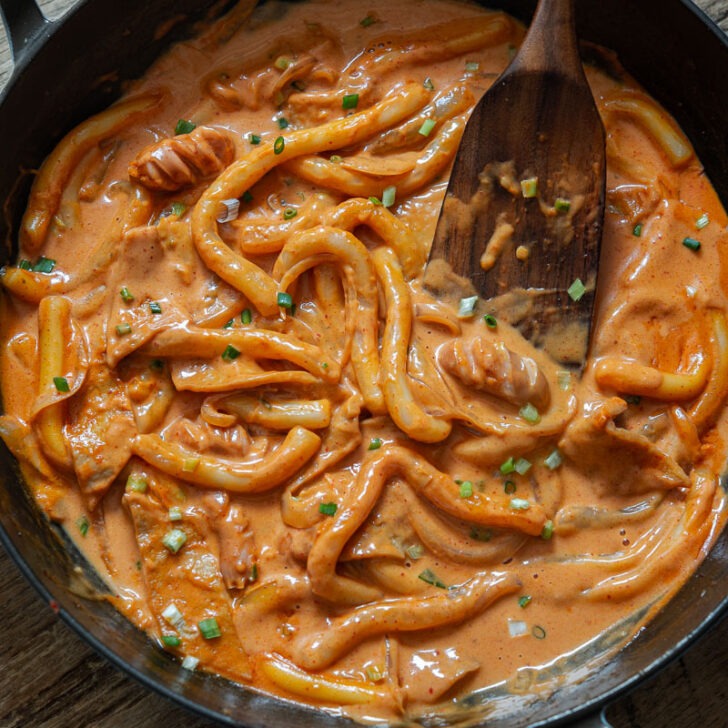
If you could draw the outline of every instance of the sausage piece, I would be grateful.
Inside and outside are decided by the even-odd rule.
[[[201,126],[190,132],[162,140],[142,150],[130,164],[128,170],[130,179],[153,191],[172,192],[194,185],[204,179],[220,173],[234,160],[235,148],[233,142],[225,133],[212,128]]]

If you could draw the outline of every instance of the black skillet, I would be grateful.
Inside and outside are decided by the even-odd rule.
[[[14,51],[15,71],[0,100],[0,137],[3,141],[0,187],[4,215],[0,216],[0,239],[6,242],[0,263],[13,256],[13,239],[29,188],[29,178],[22,170],[35,169],[71,126],[114,101],[124,80],[136,77],[174,40],[185,36],[213,3],[199,0],[82,0],[72,13],[56,23],[45,21],[32,0],[0,0]],[[350,721],[244,690],[213,676],[185,671],[97,595],[104,588],[58,529],[43,518],[22,486],[15,463],[3,446],[0,450],[0,541],[45,601],[53,604],[62,618],[109,660],[148,686],[200,714],[229,725],[272,728],[320,728],[350,725]],[[625,67],[675,115],[693,143],[724,204],[728,207],[728,44],[722,33],[687,0],[578,0],[579,36],[617,51]],[[604,726],[599,717],[602,707],[674,658],[728,610],[728,536],[726,532],[694,576],[660,614],[627,647],[582,682],[565,686],[547,699],[527,696],[487,725],[491,728],[557,725]],[[504,9],[527,22],[535,3],[528,0],[490,0],[484,4]],[[156,35],[160,26],[169,29],[161,38]],[[213,5],[220,13],[224,2]]]

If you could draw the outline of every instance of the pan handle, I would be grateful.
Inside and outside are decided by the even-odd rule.
[[[16,69],[24,64],[24,60],[35,45],[45,38],[53,24],[44,17],[35,0],[0,0],[0,14],[4,21]]]

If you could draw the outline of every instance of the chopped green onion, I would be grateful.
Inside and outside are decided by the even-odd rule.
[[[286,70],[290,65],[290,61],[287,57],[283,56],[279,56],[274,62],[275,67],[280,70]]]
[[[51,273],[56,265],[56,260],[48,258],[42,255],[38,260],[33,266],[32,269],[35,272],[46,273]]]
[[[162,541],[163,545],[172,553],[177,553],[183,546],[187,539],[186,533],[179,529],[172,529],[163,536]]]
[[[568,212],[570,210],[571,204],[570,200],[563,198],[556,198],[554,202],[554,208],[557,212],[564,213]]]
[[[516,485],[514,481],[510,480],[506,480],[504,484],[504,492],[510,495],[516,492]]]
[[[332,502],[326,503],[320,503],[318,509],[321,514],[329,516],[333,516],[336,514],[338,507],[336,503]]]
[[[69,383],[65,377],[53,377],[53,381],[57,391],[63,393],[69,392],[70,390]]]
[[[390,207],[394,204],[396,196],[396,186],[387,186],[383,191],[381,200],[384,207]]]
[[[128,303],[134,300],[134,296],[131,293],[127,287],[122,287],[120,291],[120,295],[123,301]]]
[[[82,537],[86,537],[90,527],[89,521],[86,515],[84,515],[77,519],[76,524]]]
[[[512,498],[509,505],[511,509],[518,510],[528,510],[530,507],[530,503],[527,499],[517,498]]]
[[[291,294],[284,292],[280,291],[277,295],[277,305],[282,308],[291,309],[293,306],[293,300]]]
[[[341,163],[342,159],[343,158],[339,155],[331,155],[328,160],[332,163],[337,164]]]
[[[179,636],[175,635],[162,635],[161,640],[164,645],[168,647],[177,647],[181,645],[181,640]]]
[[[174,603],[170,603],[162,612],[162,617],[171,625],[176,628],[181,628],[184,624],[184,617],[178,608]]]
[[[261,138],[258,134],[250,133],[249,136],[249,140],[252,145],[256,145],[260,144],[261,140]]]
[[[429,136],[431,132],[432,132],[436,125],[436,120],[427,118],[422,124],[418,131],[419,134],[425,137]]]
[[[523,595],[525,596],[521,596],[518,600],[519,607],[524,608],[528,606],[531,602],[533,598],[529,595]]]
[[[567,290],[569,297],[575,302],[580,300],[583,296],[586,291],[586,288],[582,281],[577,277]]]
[[[560,391],[568,391],[571,386],[571,373],[567,370],[559,370],[557,373],[557,381]]]
[[[466,62],[465,67],[466,71],[471,72],[476,72],[479,70],[480,66],[481,65],[477,62]]]
[[[487,327],[493,329],[497,328],[497,321],[496,317],[491,314],[485,314],[483,319]]]
[[[474,526],[471,530],[469,536],[473,539],[482,542],[489,542],[492,538],[492,532],[490,529]]]
[[[406,552],[409,557],[414,560],[420,559],[424,554],[424,547],[420,543],[414,544],[407,547]]]
[[[234,319],[230,319],[224,324],[223,324],[222,328],[227,329],[232,328],[234,324]]]
[[[368,27],[373,24],[377,22],[377,19],[371,14],[369,14],[359,21],[359,24],[363,27]]]
[[[541,418],[539,413],[535,406],[530,403],[528,403],[519,410],[519,414],[523,419],[532,424],[535,424],[539,422]]]
[[[367,449],[371,451],[376,450],[382,447],[383,443],[382,438],[376,437],[371,439]]]
[[[31,270],[32,268],[30,261],[27,259],[21,259],[18,263],[17,267],[20,269],[25,270]]]
[[[154,314],[161,314],[162,310],[161,306],[158,302],[154,301],[153,301],[149,303],[149,308],[151,313]]]
[[[222,353],[222,359],[226,361],[232,361],[238,358],[241,352],[231,345],[228,345]]]
[[[290,207],[285,209],[283,216],[284,220],[290,220],[297,216],[297,210],[294,208],[290,208]]]
[[[241,198],[243,202],[248,203],[252,202],[254,198],[253,197],[252,193],[248,190],[246,190],[243,194]]]
[[[516,460],[514,464],[514,469],[519,475],[524,475],[528,472],[531,467],[531,462],[525,458],[521,457]]]
[[[207,640],[213,639],[221,637],[221,630],[215,617],[209,617],[198,622],[198,627],[202,637]]]
[[[148,485],[147,479],[144,475],[137,473],[133,473],[128,476],[125,488],[127,492],[135,492],[142,493],[146,492]]]
[[[435,89],[434,83],[430,77],[426,77],[423,83],[424,88],[429,91],[434,91]]]
[[[700,230],[706,227],[710,223],[710,219],[708,213],[704,213],[696,220],[695,225],[696,229]]]
[[[555,448],[544,460],[544,464],[548,469],[553,470],[557,469],[562,463],[562,458],[559,451]]]
[[[199,664],[200,659],[191,655],[186,655],[182,661],[181,666],[182,668],[190,671],[194,671]]]
[[[528,199],[537,197],[538,193],[538,179],[535,177],[526,179],[520,181],[522,196]]]
[[[275,139],[274,145],[274,153],[277,155],[281,154],[284,150],[285,146],[285,142],[284,137],[280,136]]]
[[[466,480],[459,484],[459,493],[460,497],[464,499],[472,497],[473,493],[473,485],[471,481]]]
[[[696,251],[700,249],[701,245],[700,241],[691,237],[685,237],[682,242],[683,245],[693,251]]]
[[[500,465],[500,470],[501,474],[506,475],[515,472],[515,465],[514,458],[511,456],[505,461]]]
[[[183,203],[178,201],[172,203],[171,208],[171,213],[177,217],[181,217],[184,213],[188,207]]]
[[[376,206],[380,206],[383,204],[382,203],[380,199],[374,196],[370,196],[369,198],[369,202]]]
[[[354,109],[357,107],[359,100],[359,94],[353,93],[355,94],[347,94],[343,96],[342,103],[342,108],[345,110],[349,110]]]
[[[537,639],[541,640],[546,637],[546,632],[544,628],[538,625],[533,626],[531,631],[533,636]]]
[[[368,680],[375,683],[380,681],[384,679],[384,676],[380,667],[373,665],[371,665],[366,668],[366,673]]]
[[[446,589],[447,585],[443,582],[429,569],[424,569],[418,576],[419,579],[429,584],[438,588]]]
[[[252,583],[258,580],[259,573],[258,570],[258,564],[253,562],[250,574],[248,578],[248,583]]]
[[[545,540],[549,540],[552,538],[554,530],[554,525],[552,520],[548,520],[544,525],[541,534],[541,538]]]
[[[251,309],[247,308],[241,312],[241,323],[246,324],[250,324],[252,321],[252,314]]]
[[[181,508],[178,506],[173,506],[169,508],[168,515],[170,521],[175,522],[183,520],[183,514]]]
[[[175,135],[186,134],[192,132],[196,128],[196,124],[189,120],[179,119],[175,127]]]
[[[278,127],[281,129],[286,129],[289,125],[289,124],[288,120],[284,117],[279,117],[277,120]]]
[[[127,335],[131,333],[132,329],[131,325],[128,323],[124,323],[116,325],[115,329],[118,336],[122,336]]]
[[[459,300],[458,315],[459,318],[469,318],[473,316],[478,302],[478,295],[463,298]]]
[[[641,237],[643,229],[643,224],[641,223],[637,223],[633,228],[633,235],[637,237]]]

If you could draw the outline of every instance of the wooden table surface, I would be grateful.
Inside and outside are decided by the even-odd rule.
[[[84,728],[94,726],[106,728],[156,728],[161,725],[211,728],[213,723],[195,716],[143,687],[113,667],[78,638],[38,597],[0,546],[0,728]],[[668,668],[608,709],[607,715],[614,728],[726,728],[728,720],[728,620],[724,620]],[[728,0],[697,0],[697,4],[705,10],[728,32]],[[52,15],[72,4],[74,0],[46,0],[40,4]],[[0,83],[7,68],[7,49],[3,36],[0,40]]]

